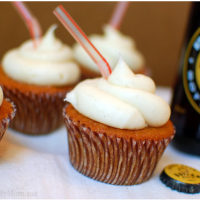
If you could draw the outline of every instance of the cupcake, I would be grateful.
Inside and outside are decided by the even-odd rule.
[[[41,40],[35,49],[32,40],[23,43],[20,47],[8,51],[3,58],[1,67],[0,68],[0,84],[3,88],[5,96],[11,99],[16,104],[17,112],[15,119],[11,122],[11,127],[19,132],[36,135],[49,133],[59,127],[62,123],[62,109],[64,105],[63,100],[67,92],[71,90],[78,81],[80,77],[80,70],[73,60],[71,49],[56,38],[54,34],[56,28],[53,24]]]
[[[174,136],[174,128],[172,123],[169,119],[171,113],[169,105],[159,97],[155,95],[155,85],[151,78],[140,74],[135,75],[124,61],[120,59],[113,71],[107,80],[101,78],[89,79],[79,83],[71,92],[67,94],[66,99],[68,103],[64,109],[63,115],[68,134],[69,152],[70,161],[73,167],[81,173],[96,180],[111,184],[124,185],[130,185],[139,184],[148,180],[151,176],[159,160],[165,149]]]
[[[91,35],[89,38],[90,40],[101,53],[106,60],[107,60],[113,70],[114,66],[115,67],[119,57],[120,55],[129,66],[134,73],[146,73],[144,57],[142,55],[137,49],[134,40],[127,36],[122,34],[122,33],[112,27],[108,25],[105,25],[103,31],[104,29],[104,35]],[[95,63],[91,59],[81,46],[77,43],[73,46],[73,51],[74,57],[78,63],[79,63],[82,74],[82,79],[89,78],[99,77],[100,73]]]
[[[3,92],[1,86],[0,88],[0,140],[1,140],[11,120],[14,118],[15,114],[15,108],[14,104],[9,101],[8,99],[4,99],[3,96]]]

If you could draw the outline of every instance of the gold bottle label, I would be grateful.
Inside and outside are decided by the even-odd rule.
[[[193,35],[188,45],[185,56],[183,72],[183,83],[186,95],[190,103],[195,110],[199,113],[200,113],[200,28],[198,28],[196,32]]]
[[[164,171],[167,175],[173,179],[174,179],[183,183],[190,184],[200,184],[200,171],[199,171],[195,169],[184,165],[178,164],[174,164],[167,166],[164,170]]]

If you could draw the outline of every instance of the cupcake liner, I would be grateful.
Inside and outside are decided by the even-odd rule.
[[[8,113],[6,113],[6,116],[1,119],[0,122],[0,140],[1,140],[4,134],[10,123],[10,122],[14,117],[16,112],[16,108],[14,104],[8,99],[6,98],[3,102],[1,106],[10,106],[10,109],[8,109]],[[8,105],[5,105],[6,104]]]
[[[80,123],[76,123],[66,115],[65,110],[64,111],[64,118],[65,123],[68,133],[69,153],[70,161],[74,168],[81,173],[96,180],[111,184],[122,185],[130,185],[139,184],[143,182],[148,180],[151,176],[162,154],[169,143],[172,140],[173,136],[171,136],[165,139],[155,140],[136,140],[132,138],[126,138],[114,136],[110,136],[105,133],[101,133],[93,132],[91,129]]]
[[[20,90],[13,88],[9,88],[3,85],[2,87],[4,92],[4,95],[12,100],[15,104],[17,109],[17,113],[14,119],[11,123],[10,127],[22,133],[34,135],[38,135],[45,134],[49,133],[61,126],[63,122],[62,113],[62,109],[64,105],[64,99],[66,92],[49,93],[35,93],[31,91],[27,92],[21,92]]]

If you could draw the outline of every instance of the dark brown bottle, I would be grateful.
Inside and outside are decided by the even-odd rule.
[[[172,116],[171,118],[176,128],[176,134],[173,143],[175,147],[182,151],[193,154],[200,155],[200,2],[195,2],[192,6],[191,13],[187,30],[183,51],[180,62],[180,69],[177,82],[175,88],[172,101]]]

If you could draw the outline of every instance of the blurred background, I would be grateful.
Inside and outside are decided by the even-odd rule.
[[[178,70],[178,66],[181,48],[184,36],[191,4],[190,2],[131,2],[123,21],[121,28],[121,32],[133,38],[136,42],[137,47],[145,57],[147,66],[151,69],[153,78],[158,85],[169,86],[173,86],[174,81]],[[43,29],[44,33],[50,25],[55,23],[59,24],[56,34],[64,43],[71,45],[74,43],[74,40],[55,17],[52,12],[57,5],[61,4],[65,7],[86,33],[88,35],[95,33],[102,34],[102,26],[107,23],[108,23],[115,5],[115,2],[44,2],[25,2],[32,12],[39,20]],[[0,60],[7,50],[18,46],[25,40],[29,39],[29,33],[20,17],[12,6],[11,2],[0,2]]]

